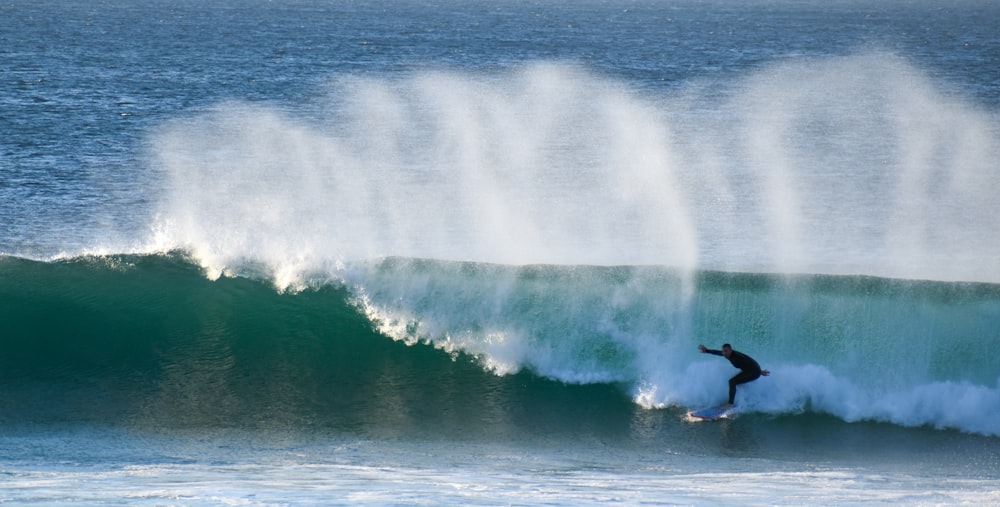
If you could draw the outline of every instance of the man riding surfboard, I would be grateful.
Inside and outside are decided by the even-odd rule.
[[[771,373],[767,370],[762,370],[760,366],[754,359],[747,355],[737,351],[733,350],[730,344],[725,343],[720,350],[707,349],[703,344],[698,346],[701,352],[725,357],[730,361],[733,366],[741,370],[741,371],[729,380],[729,393],[728,404],[723,408],[730,408],[734,406],[735,394],[737,385],[753,381],[757,379],[761,376],[767,376]]]

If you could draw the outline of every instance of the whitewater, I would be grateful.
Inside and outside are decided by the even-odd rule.
[[[967,0],[949,9],[919,2],[749,3],[378,2],[362,5],[290,0],[284,2],[7,4],[0,63],[0,174],[0,502],[182,505],[534,504],[990,504],[1000,487],[1000,298],[1000,223],[994,189],[1000,188],[1000,127],[995,6]],[[717,423],[689,423],[686,411],[723,403],[732,366],[697,349],[729,342],[773,373],[738,389],[736,417]]]

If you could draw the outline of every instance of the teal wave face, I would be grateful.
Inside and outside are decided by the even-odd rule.
[[[766,356],[772,362],[810,362],[857,379],[886,382],[885,371],[896,370],[904,381],[960,380],[988,384],[996,382],[996,363],[976,349],[1000,344],[1000,285],[899,280],[863,276],[785,275],[704,271],[692,274],[661,267],[512,266],[400,259],[373,262],[346,276],[364,296],[371,317],[389,335],[404,341],[424,340],[498,359],[497,369],[505,373],[528,365],[540,373],[572,383],[574,370],[582,383],[592,377],[631,382],[644,372],[638,366],[641,357],[665,349],[689,362],[697,343],[737,342]],[[510,347],[521,355],[502,362]],[[553,354],[537,354],[542,349],[557,351]]]
[[[460,435],[485,433],[499,438],[535,427],[538,420],[573,418],[597,404],[627,419],[632,404],[619,388],[605,385],[567,387],[527,374],[502,377],[487,373],[472,357],[446,354],[427,346],[408,346],[381,336],[351,302],[349,290],[333,284],[292,294],[279,292],[266,282],[240,277],[208,281],[200,268],[180,256],[114,256],[47,263],[0,257],[0,319],[4,324],[0,355],[0,423],[17,424],[84,421],[159,427],[260,427],[335,428],[371,435],[422,432]]]
[[[0,258],[0,319],[4,324],[0,367],[0,421],[96,420],[149,425],[315,425],[389,432],[418,427],[428,431],[516,433],[544,421],[571,421],[582,413],[614,413],[612,426],[650,408],[707,406],[723,401],[732,367],[725,361],[697,353],[698,342],[716,346],[726,341],[756,358],[773,375],[740,388],[737,402],[749,412],[779,413],[820,412],[849,421],[878,420],[909,426],[927,425],[997,435],[1000,428],[988,415],[1000,407],[996,360],[984,351],[1000,346],[1000,286],[984,284],[905,281],[866,277],[802,276],[709,272],[689,274],[659,267],[515,266],[395,258],[343,266],[322,276],[312,289],[283,293],[267,282],[247,276],[210,279],[183,255],[83,257],[54,263]]]
[[[379,353],[377,341],[370,340],[370,327],[343,300],[342,290],[331,288],[292,297],[284,296],[256,281],[237,278],[209,282],[197,267],[179,258],[149,257],[122,257],[114,258],[85,258],[55,263],[38,263],[7,258],[3,263],[2,314],[7,328],[0,376],[6,386],[55,383],[79,394],[55,394],[37,402],[59,412],[67,410],[61,404],[94,395],[96,410],[108,411],[93,417],[123,418],[148,415],[183,418],[218,417],[256,411],[258,406],[237,407],[233,404],[254,404],[254,399],[292,402],[305,388],[299,377],[325,375],[324,382],[334,383],[346,365],[360,365]],[[287,396],[273,397],[267,391],[280,391]]]
[[[775,375],[740,388],[737,401],[749,410],[776,413],[811,411],[829,413],[849,421],[872,419],[911,426],[930,425],[1000,435],[1000,426],[981,414],[1000,407],[1000,381],[995,359],[982,351],[1000,346],[1000,289],[997,285],[899,280],[858,276],[777,275],[757,273],[685,272],[659,267],[512,266],[392,259],[359,266],[345,275],[363,297],[363,308],[384,334],[405,342],[426,342],[448,351],[456,350],[475,355],[488,368],[501,374],[527,369],[539,375],[569,383],[615,382],[626,386],[640,406],[710,406],[726,400],[726,380],[735,373],[729,364],[697,353],[698,343],[718,346],[726,342],[751,355]]]

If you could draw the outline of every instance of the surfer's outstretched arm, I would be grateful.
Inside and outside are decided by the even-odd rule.
[[[702,353],[706,353],[721,356],[725,355],[719,350],[715,350],[709,349],[702,344],[699,344],[698,348]]]

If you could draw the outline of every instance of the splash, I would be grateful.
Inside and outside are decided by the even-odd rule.
[[[630,89],[628,85],[572,66],[542,63],[495,75],[419,71],[399,78],[342,78],[332,85],[323,118],[306,120],[278,108],[233,102],[166,126],[153,143],[166,184],[160,205],[158,247],[187,249],[216,275],[252,262],[269,266],[285,284],[304,272],[330,269],[340,261],[397,256],[519,264],[656,264],[686,269],[861,274],[918,279],[1000,282],[1000,214],[990,212],[1000,177],[993,162],[1000,155],[999,128],[989,115],[952,96],[904,60],[889,55],[864,55],[837,59],[805,60],[775,66],[731,83],[690,83],[685,89],[656,96]]]

